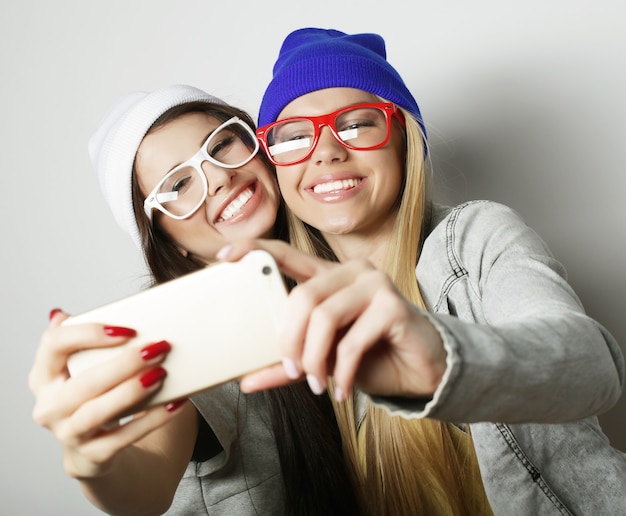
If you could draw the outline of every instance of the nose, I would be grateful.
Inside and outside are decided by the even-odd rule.
[[[206,160],[201,163],[201,167],[206,177],[208,185],[208,196],[215,196],[222,188],[230,186],[232,180],[236,173],[236,169],[231,169],[223,168],[212,163]]]
[[[346,158],[348,149],[341,143],[336,138],[328,126],[323,126],[320,130],[320,135],[316,146],[312,154],[310,159],[314,162],[319,164],[324,163],[329,163],[335,161],[342,161]]]

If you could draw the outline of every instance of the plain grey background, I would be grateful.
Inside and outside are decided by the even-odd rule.
[[[3,179],[1,209],[2,320],[0,340],[4,355],[0,363],[2,397],[0,513],[5,514],[99,514],[81,496],[77,484],[63,473],[60,446],[49,432],[31,422],[32,398],[26,378],[51,308],[58,307],[75,314],[140,289],[146,280],[143,265],[131,241],[117,228],[102,198],[87,155],[86,142],[103,114],[115,99],[132,90],[152,90],[173,83],[191,83],[250,111],[254,117],[282,39],[290,30],[305,26],[336,28],[349,32],[379,32],[386,38],[389,61],[400,71],[419,102],[429,130],[439,198],[453,202],[482,197],[510,204],[541,234],[569,271],[571,281],[589,313],[610,329],[623,346],[626,342],[625,208],[626,74],[625,4],[621,0],[429,1],[400,0],[231,2],[146,0],[93,2],[41,1],[3,2],[0,20],[1,111],[0,166]],[[600,418],[613,444],[626,451],[626,400]]]

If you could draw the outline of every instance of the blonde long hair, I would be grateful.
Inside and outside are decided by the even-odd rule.
[[[368,402],[365,417],[359,428],[355,418],[356,408],[353,395],[346,402],[334,404],[346,458],[364,514],[381,515],[419,514],[452,515],[480,515],[492,513],[484,491],[471,436],[451,424],[429,419],[409,419],[391,416],[387,411]],[[427,215],[427,186],[424,139],[419,125],[411,114],[402,109],[406,120],[406,174],[404,186],[397,208],[397,215],[386,255],[384,269],[405,297],[418,307],[426,308],[414,274],[424,234]],[[336,259],[333,252],[318,232],[298,219],[289,209],[287,214],[291,244],[303,250],[325,258]]]

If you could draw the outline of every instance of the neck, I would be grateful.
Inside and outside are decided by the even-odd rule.
[[[392,220],[369,231],[365,232],[353,232],[345,234],[321,233],[341,263],[353,259],[366,259],[373,263],[376,268],[381,269],[384,264],[393,226]]]

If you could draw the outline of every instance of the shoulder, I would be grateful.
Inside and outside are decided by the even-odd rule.
[[[453,207],[435,203],[432,204],[430,225],[431,231],[439,228],[444,223],[448,230],[460,228],[470,228],[474,230],[480,230],[483,225],[492,225],[521,224],[525,225],[520,214],[507,205],[493,201],[487,200],[471,200]]]
[[[518,212],[509,206],[497,202],[486,200],[473,200],[452,207],[435,204],[432,205],[430,230],[426,240],[433,240],[447,246],[450,250],[454,249],[475,252],[486,246],[495,250],[502,250],[511,246],[520,246],[533,249],[537,252],[550,254],[549,250],[544,242],[533,229],[528,226]]]
[[[546,263],[553,261],[552,253],[542,238],[526,224],[518,212],[508,206],[494,201],[477,200],[466,202],[455,207],[432,205],[430,230],[423,244],[420,260],[422,269],[438,270],[449,277],[459,278],[468,274],[478,277],[482,276],[496,263],[504,264],[513,261],[534,259]]]

